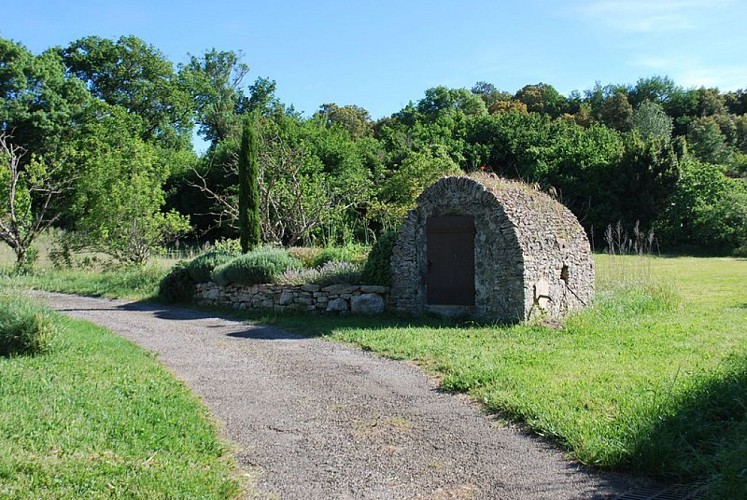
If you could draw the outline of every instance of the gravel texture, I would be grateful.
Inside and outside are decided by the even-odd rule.
[[[36,296],[63,313],[97,323],[155,353],[171,371],[201,397],[220,424],[223,436],[235,446],[239,466],[254,479],[249,496],[290,499],[368,498],[518,498],[615,498],[646,483],[624,475],[593,473],[568,460],[555,448],[486,416],[464,398],[445,394],[415,365],[385,359],[352,347],[299,336],[274,328],[243,323],[183,308],[37,292]]]

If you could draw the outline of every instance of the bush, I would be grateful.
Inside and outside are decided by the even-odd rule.
[[[277,279],[278,283],[291,285],[310,284],[317,284],[322,286],[326,286],[338,284],[356,284],[360,282],[360,267],[347,262],[341,262],[333,261],[315,269],[304,268],[302,269],[289,269],[282,273]]]
[[[342,262],[354,264],[361,264],[366,259],[363,247],[350,245],[345,247],[328,247],[323,249],[313,258],[311,267],[318,268],[332,262]]]
[[[397,235],[394,231],[388,231],[381,235],[372,248],[369,254],[361,275],[361,279],[362,283],[374,285],[390,286],[392,281],[391,262],[391,258]]]
[[[0,355],[6,356],[14,354],[26,354],[31,355],[42,354],[49,351],[55,334],[55,327],[48,313],[44,310],[31,304],[24,300],[6,297],[0,297]]]
[[[220,285],[235,284],[250,285],[274,282],[279,275],[289,269],[300,267],[300,262],[292,257],[284,249],[260,249],[240,256],[215,268],[211,276],[212,281]]]
[[[322,251],[322,249],[317,247],[291,247],[286,250],[291,256],[301,261],[303,267],[312,269],[315,267],[314,263],[318,256]]]
[[[225,250],[212,250],[198,256],[188,263],[186,268],[189,275],[194,283],[204,283],[210,281],[212,272],[215,268],[232,260],[237,256],[235,254]]]
[[[178,262],[171,270],[159,283],[158,297],[167,303],[189,302],[193,298],[196,282],[192,277],[189,266],[190,265],[183,262]]]

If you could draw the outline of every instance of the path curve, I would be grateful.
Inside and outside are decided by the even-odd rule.
[[[239,467],[257,474],[256,488],[258,495],[286,499],[367,498],[520,498],[615,498],[642,484],[625,475],[591,473],[563,457],[559,451],[514,429],[501,426],[461,398],[442,393],[422,371],[411,364],[389,360],[358,349],[317,339],[300,337],[275,328],[227,320],[205,312],[151,304],[38,292],[34,295],[62,313],[99,324],[159,355],[160,360],[202,398],[222,426],[222,435],[236,446]]]

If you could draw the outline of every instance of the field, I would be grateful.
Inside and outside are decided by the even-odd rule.
[[[254,313],[244,316],[248,319],[270,322],[309,335],[320,335],[334,341],[352,343],[393,358],[415,361],[439,379],[445,390],[466,392],[506,422],[517,423],[557,443],[581,462],[605,469],[633,471],[679,482],[706,482],[715,497],[747,496],[747,293],[747,260],[734,258],[652,257],[628,257],[597,255],[598,291],[595,307],[569,318],[560,328],[536,323],[511,327],[470,322],[448,324],[436,319],[303,316]],[[160,271],[148,271],[128,280],[117,273],[106,275],[50,272],[11,282],[52,289],[146,298],[153,290]]]

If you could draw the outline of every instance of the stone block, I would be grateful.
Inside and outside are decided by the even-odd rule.
[[[383,299],[380,295],[371,293],[364,294],[353,296],[350,301],[350,305],[352,313],[371,314],[380,314],[384,312],[385,304]]]
[[[342,298],[337,298],[332,300],[327,304],[326,311],[329,312],[347,312],[349,309],[349,305],[348,301]]]
[[[278,300],[278,304],[282,306],[285,306],[293,303],[294,299],[294,295],[293,291],[287,289],[282,291]]]
[[[383,286],[373,285],[364,285],[360,286],[360,291],[365,294],[370,293],[383,294],[387,292],[387,287]]]
[[[349,285],[331,285],[320,289],[323,291],[332,294],[340,295],[345,294],[351,294],[357,287]]]

